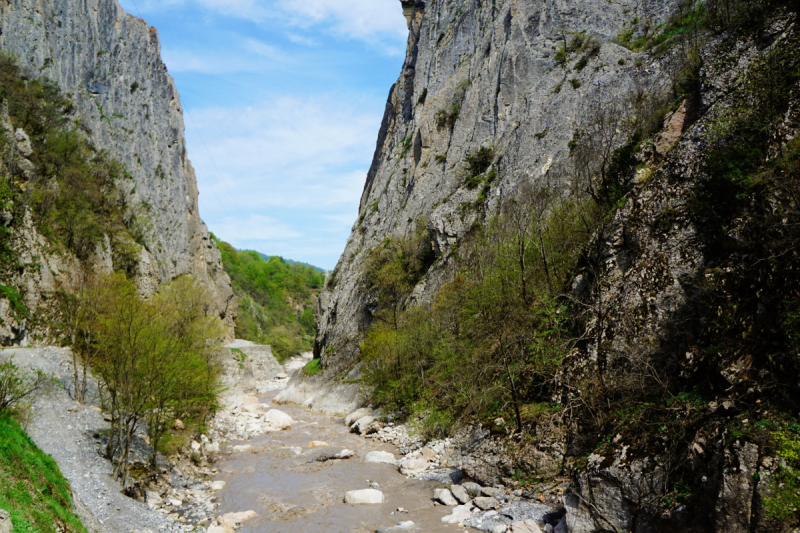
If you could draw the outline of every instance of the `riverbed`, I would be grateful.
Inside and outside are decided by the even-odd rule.
[[[397,467],[390,464],[364,463],[363,458],[369,451],[385,451],[397,455],[398,451],[391,445],[370,440],[351,433],[340,418],[317,413],[297,405],[271,405],[277,391],[258,396],[265,409],[276,408],[290,415],[295,422],[289,429],[256,437],[244,442],[233,442],[228,446],[251,445],[253,450],[223,456],[216,465],[220,472],[216,479],[227,482],[225,488],[216,494],[220,514],[253,510],[259,515],[242,523],[240,532],[291,532],[302,533],[371,532],[412,520],[419,531],[440,532],[463,530],[457,526],[442,523],[441,518],[451,512],[449,507],[433,505],[433,489],[446,486],[436,482],[413,479],[400,474]],[[343,503],[346,491],[376,488],[386,497],[384,503],[351,505]],[[337,454],[346,449],[355,452],[349,459],[332,459],[321,462],[316,458]]]

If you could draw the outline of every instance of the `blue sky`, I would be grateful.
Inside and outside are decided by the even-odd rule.
[[[197,172],[202,218],[217,236],[240,248],[248,248],[332,269],[343,249],[358,211],[358,202],[372,157],[388,92],[399,74],[404,57],[407,31],[399,0],[119,0],[127,12],[143,18],[160,32],[163,59],[179,90],[184,108],[189,155]]]

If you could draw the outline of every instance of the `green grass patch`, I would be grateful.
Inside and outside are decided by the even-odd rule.
[[[10,513],[15,533],[86,532],[79,518],[74,512],[71,489],[53,459],[38,448],[15,420],[7,415],[0,415],[0,507],[6,510]]]
[[[306,375],[315,375],[323,373],[324,370],[320,367],[320,359],[313,359],[303,367],[303,373]]]

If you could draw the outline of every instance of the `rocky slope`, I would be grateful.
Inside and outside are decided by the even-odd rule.
[[[371,297],[363,288],[362,263],[369,252],[385,238],[408,235],[420,219],[427,225],[435,251],[442,259],[415,290],[415,298],[429,299],[447,277],[449,251],[475,223],[496,212],[526,183],[537,183],[561,191],[569,190],[571,178],[570,146],[575,130],[589,122],[589,109],[612,101],[622,105],[636,92],[657,93],[668,81],[667,64],[651,61],[645,53],[638,54],[612,41],[625,32],[637,36],[665,21],[680,0],[585,2],[518,0],[480,2],[473,0],[435,0],[402,3],[410,29],[406,60],[401,75],[390,93],[373,160],[360,203],[360,215],[342,256],[319,301],[316,355],[335,353],[326,363],[352,365],[361,334],[370,322]],[[486,190],[469,186],[467,158],[483,147],[490,149],[497,176]],[[582,49],[559,58],[558,50],[577,36],[594,36]],[[574,68],[585,56],[584,67]]]
[[[160,57],[160,44],[157,31],[142,20],[125,13],[115,0],[94,0],[87,3],[68,0],[43,3],[31,0],[0,4],[0,48],[16,56],[19,64],[33,77],[46,77],[56,81],[60,89],[75,105],[79,127],[97,147],[121,163],[133,178],[122,185],[130,197],[129,204],[143,224],[145,246],[141,248],[137,282],[143,294],[152,293],[158,285],[189,272],[213,290],[218,311],[232,331],[236,307],[229,279],[222,267],[219,252],[199,214],[195,174],[187,155],[181,102],[173,81]],[[44,282],[29,293],[47,293],[54,289],[53,284]]]

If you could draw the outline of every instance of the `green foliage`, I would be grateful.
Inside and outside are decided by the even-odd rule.
[[[13,312],[17,318],[26,318],[30,316],[29,311],[25,305],[18,290],[12,287],[8,287],[0,284],[0,298],[5,298],[10,302]]]
[[[320,366],[320,359],[316,358],[308,362],[303,368],[303,373],[309,376],[318,374],[322,374],[323,370]]]
[[[451,283],[442,288],[432,306],[417,305],[403,310],[400,303],[416,282],[399,267],[388,268],[392,261],[380,262],[382,270],[378,279],[390,278],[403,289],[384,292],[381,309],[397,310],[391,318],[375,322],[361,346],[366,381],[375,387],[373,401],[389,408],[422,415],[417,431],[428,437],[443,435],[460,423],[485,417],[508,416],[516,419],[518,428],[522,425],[522,412],[538,416],[543,411],[524,409],[527,404],[540,404],[549,400],[551,381],[569,348],[567,325],[569,310],[561,300],[561,292],[589,234],[581,221],[582,206],[574,202],[558,201],[540,190],[522,192],[524,201],[476,232],[459,247],[463,268]]]
[[[23,401],[31,397],[38,392],[48,383],[48,379],[43,372],[39,370],[31,372],[22,371],[15,365],[11,359],[0,362],[0,415],[10,412]]]
[[[27,78],[8,54],[0,54],[0,98],[6,102],[13,127],[21,128],[29,135],[33,152],[29,158],[34,168],[33,176],[27,177],[17,170],[16,156],[10,151],[5,151],[3,161],[13,174],[0,180],[0,210],[9,211],[15,223],[22,220],[26,210],[30,211],[36,227],[53,245],[70,251],[83,261],[89,259],[106,234],[110,237],[114,259],[123,258],[122,264],[114,265],[134,274],[138,249],[134,255],[129,250],[117,251],[133,239],[129,231],[137,222],[136,214],[128,209],[125,195],[119,186],[128,176],[119,164],[97,149],[70,123],[74,105],[62,96],[54,82]],[[4,268],[12,268],[15,260],[8,244],[10,228],[1,227],[0,232],[0,254]],[[2,138],[0,144],[5,144],[9,140]]]
[[[777,519],[795,524],[800,523],[800,436],[795,432],[783,429],[771,433],[776,446],[776,452],[778,456],[784,459],[786,466],[781,466],[771,481],[772,496],[765,498],[764,505],[768,515]]]
[[[10,418],[8,414],[0,414],[0,507],[10,513],[15,532],[26,533],[85,533],[86,531],[79,518],[74,512],[71,490],[68,483],[64,478],[54,460],[36,447],[17,422]]]
[[[460,103],[453,103],[449,109],[443,109],[438,112],[435,117],[435,122],[438,129],[442,129],[447,128],[452,130],[459,116],[460,110]]]
[[[259,253],[252,251],[237,251],[230,244],[217,240],[225,270],[230,276],[234,290],[240,301],[239,312],[236,323],[236,337],[271,346],[275,355],[281,361],[311,349],[316,329],[313,313],[313,307],[316,296],[325,283],[325,275],[318,269],[304,264],[289,262],[279,257],[271,257],[266,260]]]

